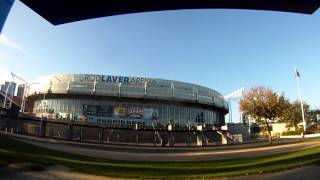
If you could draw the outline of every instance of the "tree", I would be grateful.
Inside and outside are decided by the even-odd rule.
[[[283,95],[279,95],[272,90],[272,89],[260,86],[256,86],[258,87],[252,87],[249,91],[245,93],[243,98],[240,102],[240,109],[246,114],[256,119],[256,121],[261,123],[265,125],[269,137],[269,141],[270,145],[272,142],[272,138],[270,124],[271,121],[275,121],[275,119],[281,117],[284,112],[286,112],[286,110],[289,106],[289,101],[285,99]]]
[[[292,103],[290,103],[289,107],[284,113],[280,119],[280,122],[284,122],[289,124],[291,126],[296,128],[296,129],[298,128],[298,124],[302,122],[302,114],[300,101],[297,100]],[[309,112],[310,110],[309,111],[310,106],[306,103],[304,101],[303,106],[305,112]],[[312,115],[307,114],[305,114],[305,119],[307,120],[313,117],[310,116]]]

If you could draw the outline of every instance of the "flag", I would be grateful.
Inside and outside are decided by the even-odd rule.
[[[296,68],[295,70],[295,75],[296,77],[300,77],[300,74]]]

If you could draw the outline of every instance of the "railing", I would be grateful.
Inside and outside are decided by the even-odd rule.
[[[196,145],[196,137],[198,133],[196,129],[180,127],[174,127],[169,131],[167,127],[137,126],[119,126],[113,125],[113,126],[102,124],[81,122],[69,121],[24,117],[12,117],[0,115],[0,130],[10,133],[14,133],[51,138],[55,138],[76,141],[85,142],[119,144],[125,144],[149,146],[163,146],[167,144],[177,146],[192,146]],[[218,137],[214,138],[212,137],[218,136],[217,129],[212,129],[208,128],[201,131],[206,133],[208,137],[207,139],[219,139]],[[219,144],[219,142],[211,142],[211,145]]]

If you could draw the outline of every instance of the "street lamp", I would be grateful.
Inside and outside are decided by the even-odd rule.
[[[305,137],[306,129],[306,123],[304,113],[303,103],[300,89],[299,80],[300,74],[297,69],[296,67],[295,70],[295,74],[297,86],[299,98],[300,103],[301,107],[302,114],[303,126],[303,132],[302,136],[303,138]]]

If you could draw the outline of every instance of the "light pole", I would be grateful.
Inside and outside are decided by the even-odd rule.
[[[299,98],[300,103],[301,107],[302,116],[303,124],[303,133],[302,137],[304,138],[306,131],[306,123],[304,113],[303,103],[300,89],[299,80],[300,74],[297,70],[297,68],[295,68],[295,74],[297,86]]]
[[[229,105],[229,123],[232,123],[232,110],[231,99],[230,97],[228,101]]]
[[[249,127],[248,132],[249,132],[249,136],[250,138],[252,133],[251,130],[251,118],[252,117],[248,116],[248,123]],[[255,97],[254,96],[252,102],[255,107],[257,99],[256,97]]]

